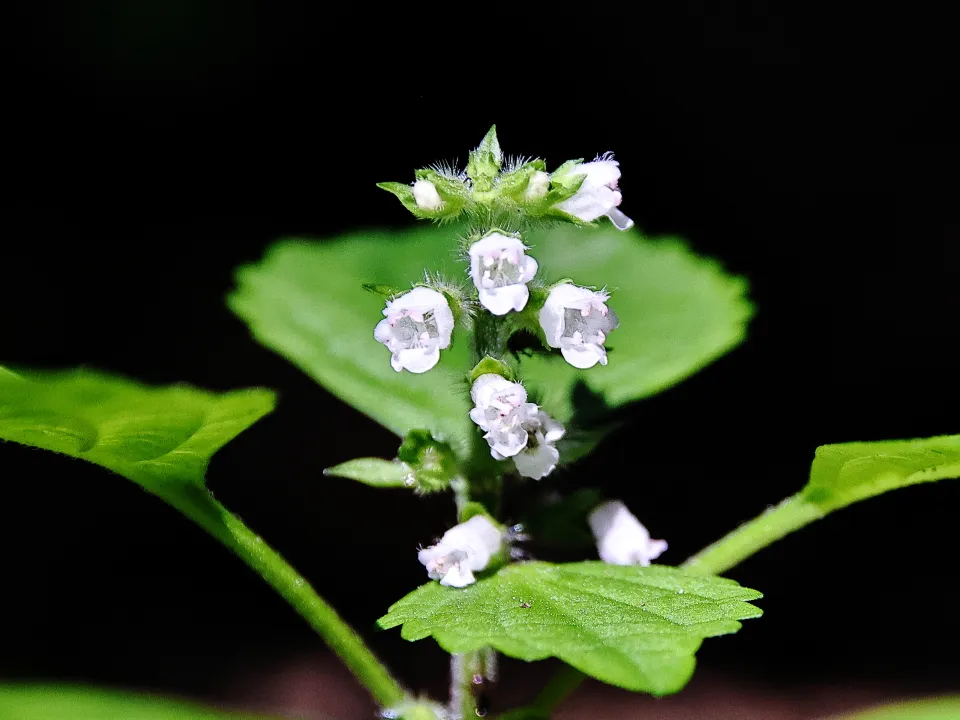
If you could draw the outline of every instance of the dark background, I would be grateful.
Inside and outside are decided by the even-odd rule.
[[[443,656],[430,641],[409,647],[396,632],[374,634],[373,622],[390,603],[424,580],[414,549],[450,525],[450,501],[374,490],[321,476],[322,468],[360,454],[391,456],[398,441],[252,340],[223,304],[235,265],[256,260],[273,238],[291,235],[330,237],[354,227],[405,226],[411,218],[375,181],[412,179],[412,170],[435,160],[461,158],[496,121],[505,151],[543,156],[550,163],[614,150],[622,168],[623,209],[649,234],[677,234],[749,279],[759,311],[747,344],[679,387],[635,406],[631,423],[564,482],[598,484],[626,501],[671,548],[664,562],[675,563],[802,485],[816,445],[834,442],[958,433],[955,375],[960,253],[954,60],[945,17],[799,13],[772,3],[674,3],[630,18],[598,5],[585,17],[498,17],[496,6],[433,29],[422,24],[452,9],[410,3],[396,22],[372,11],[306,10],[295,5],[156,0],[147,3],[32,3],[10,17],[2,83],[0,362],[59,368],[84,364],[158,383],[185,381],[217,390],[262,384],[280,391],[279,409],[216,455],[208,479],[217,496],[290,558],[413,684],[442,692]],[[0,447],[0,535],[4,556],[0,675],[6,679],[71,679],[219,698],[233,679],[324,651],[305,625],[250,572],[188,522],[132,484],[93,466],[9,444]],[[960,689],[954,581],[960,484],[946,482],[908,489],[858,505],[788,538],[729,574],[764,593],[765,616],[734,637],[706,642],[700,667],[740,682],[786,687],[822,682],[865,682],[912,691]]]

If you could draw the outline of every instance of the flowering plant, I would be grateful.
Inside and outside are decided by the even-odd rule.
[[[678,241],[643,238],[621,210],[620,167],[609,153],[589,162],[571,159],[550,172],[542,159],[505,158],[492,128],[461,169],[445,165],[417,170],[412,183],[382,183],[416,218],[437,221],[437,227],[406,233],[363,232],[327,243],[280,241],[259,264],[240,269],[229,305],[249,326],[255,338],[298,365],[322,385],[403,438],[395,458],[353,458],[325,470],[328,476],[423,494],[449,492],[453,499],[448,530],[409,554],[422,565],[424,584],[392,605],[378,623],[412,641],[431,637],[451,655],[451,693],[446,704],[412,693],[294,569],[206,490],[203,476],[212,454],[274,407],[274,394],[262,388],[215,394],[184,386],[156,388],[86,370],[56,373],[0,370],[0,437],[90,461],[130,479],[184,513],[243,559],[299,611],[375,698],[385,718],[448,720],[485,714],[499,654],[530,661],[558,657],[567,667],[521,709],[492,708],[502,719],[546,718],[586,675],[631,690],[661,695],[679,691],[693,674],[696,652],[704,639],[738,631],[744,619],[759,617],[760,593],[718,576],[758,550],[836,509],[895,488],[960,475],[960,436],[819,447],[805,488],[676,567],[655,563],[669,550],[623,502],[588,487],[564,497],[546,492],[530,507],[504,507],[503,488],[518,482],[549,487],[552,477],[595,449],[615,424],[614,409],[664,390],[742,342],[751,312],[744,283]],[[531,558],[528,541],[559,534],[595,558],[570,564]],[[0,710],[11,696],[43,713],[43,697],[11,691],[0,695]],[[640,516],[656,528],[656,508],[639,508]],[[140,701],[114,712],[139,718]]]

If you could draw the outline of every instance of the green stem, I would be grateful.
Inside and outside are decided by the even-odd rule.
[[[685,561],[680,567],[701,574],[721,574],[734,567],[750,556],[789,534],[824,516],[824,510],[806,500],[799,494],[785,500],[749,521]],[[585,673],[565,665],[549,682],[529,707],[537,715],[546,717],[586,679]]]
[[[783,501],[778,505],[768,509],[759,516],[751,520],[688,559],[681,567],[702,574],[721,574],[770,544],[824,516],[824,511],[817,506],[810,503],[798,494]]]
[[[192,488],[186,493],[181,489],[161,497],[190,518],[232,551],[282,596],[313,628],[383,708],[394,707],[406,699],[407,693],[360,637],[283,557],[270,547],[238,518],[221,505],[204,488]]]
[[[451,655],[450,717],[454,720],[468,720],[477,716],[477,702],[474,690],[474,678],[481,673],[480,652]]]

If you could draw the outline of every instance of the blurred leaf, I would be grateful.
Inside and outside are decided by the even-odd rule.
[[[387,350],[373,338],[373,328],[381,317],[384,302],[362,288],[364,283],[403,288],[424,278],[424,271],[450,278],[463,277],[464,266],[457,261],[460,243],[457,226],[435,227],[422,226],[405,232],[363,231],[328,242],[282,241],[272,246],[261,262],[238,270],[237,288],[228,299],[231,309],[247,323],[258,341],[289,359],[333,393],[401,436],[413,428],[425,428],[464,457],[476,432],[467,415],[470,405],[466,378],[472,366],[469,335],[458,325],[452,348],[442,351],[439,366],[422,376],[392,371]],[[726,274],[714,261],[698,257],[678,240],[652,240],[607,228],[580,229],[566,226],[527,235],[545,282],[568,275],[581,284],[605,285],[615,290],[611,303],[620,317],[620,328],[610,335],[610,365],[583,372],[571,367],[558,355],[523,358],[523,379],[538,389],[547,410],[564,422],[573,416],[573,390],[578,378],[594,396],[594,406],[613,408],[663,390],[682,380],[743,341],[751,309],[743,280]]]
[[[184,702],[142,695],[71,686],[43,685],[9,685],[0,687],[0,717],[4,720],[269,720],[264,716],[220,712]]]
[[[406,287],[424,277],[424,267],[458,276],[463,272],[453,261],[457,242],[453,231],[427,227],[412,233],[367,232],[349,236],[335,242],[312,243],[290,240],[274,244],[261,263],[238,270],[238,288],[229,298],[229,305],[248,325],[259,342],[287,357],[333,393],[401,436],[413,428],[426,428],[437,438],[448,442],[460,453],[465,455],[474,432],[468,416],[469,398],[465,377],[471,367],[469,339],[456,328],[452,348],[442,351],[439,365],[425,374],[396,373],[390,366],[388,350],[373,338],[373,329],[382,316],[384,301],[363,289],[362,283]]]
[[[960,716],[960,697],[947,697],[886,706],[834,718],[834,720],[957,720]]]
[[[564,422],[574,414],[574,388],[580,380],[594,396],[593,402],[612,408],[661,392],[689,376],[738,345],[744,338],[753,307],[746,298],[746,281],[725,272],[717,262],[694,254],[679,238],[641,239],[636,232],[621,232],[606,225],[596,229],[579,229],[563,226],[531,236],[531,253],[540,263],[539,277],[548,282],[555,278],[570,277],[577,285],[605,287],[612,292],[609,304],[617,313],[620,326],[608,336],[609,364],[581,371],[567,364],[559,353],[551,355],[536,354],[522,359],[521,370],[525,383],[538,390],[549,411]]]
[[[817,449],[811,469],[809,482],[801,492],[802,498],[827,513],[855,502],[898,488],[929,481],[960,477],[960,434],[922,439],[847,443],[822,446]]]
[[[690,575],[668,566],[627,567],[591,562],[556,565],[539,562],[512,564],[462,590],[428,583],[394,604],[378,623],[386,629],[402,625],[402,638],[413,641],[431,636],[449,653],[467,653],[491,646],[509,656],[529,661],[555,657],[598,679],[631,690],[662,695],[679,691],[691,677],[695,663],[694,655],[704,638],[736,632],[742,619],[758,617],[762,611],[746,602],[762,595],[723,578]]]
[[[342,463],[324,470],[324,474],[351,479],[376,487],[404,487],[413,485],[413,471],[410,466],[399,460],[388,460],[377,458],[359,458]]]

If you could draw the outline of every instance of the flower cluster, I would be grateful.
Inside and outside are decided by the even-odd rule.
[[[511,461],[518,475],[539,480],[553,472],[561,458],[557,443],[566,435],[564,426],[528,397],[528,392],[503,359],[511,357],[506,341],[518,331],[538,333],[545,350],[555,349],[571,366],[583,370],[608,364],[606,339],[618,325],[618,316],[608,305],[610,294],[565,280],[550,285],[537,276],[540,268],[522,234],[524,226],[546,220],[585,225],[606,216],[616,229],[628,230],[634,223],[620,211],[619,164],[609,153],[589,162],[573,159],[548,174],[543,160],[504,160],[493,128],[470,156],[465,171],[446,165],[417,171],[414,184],[383,183],[415,216],[444,222],[465,215],[475,222],[463,250],[473,288],[469,294],[436,281],[390,296],[373,336],[390,350],[393,370],[420,374],[433,369],[454,339],[454,325],[472,316],[476,367],[470,374],[471,418],[497,461]],[[437,544],[419,552],[430,577],[446,585],[462,587],[474,581],[473,573],[484,568],[500,549],[501,532],[482,515],[450,529]],[[624,507],[599,507],[590,520],[604,561],[646,563],[664,550]]]
[[[471,389],[471,397],[475,406],[470,412],[470,417],[485,433],[483,437],[489,444],[492,456],[498,460],[513,458],[517,470],[521,475],[538,480],[552,472],[559,459],[559,453],[553,444],[565,434],[565,428],[533,403],[527,402],[527,392],[520,383],[510,382],[498,374],[486,373],[477,378]]]

